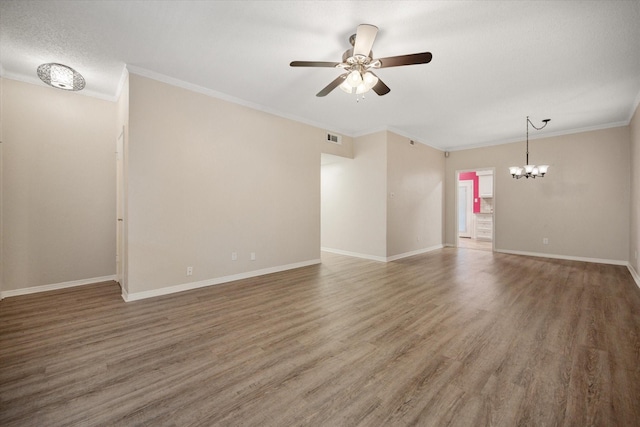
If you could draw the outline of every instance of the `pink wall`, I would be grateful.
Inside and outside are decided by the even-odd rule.
[[[473,180],[473,199],[474,197],[473,206],[473,213],[479,213],[480,211],[479,185],[479,179],[476,172],[463,172],[459,174],[459,181],[468,180]]]

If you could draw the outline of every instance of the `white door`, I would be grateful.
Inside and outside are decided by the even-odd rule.
[[[117,140],[116,147],[116,181],[117,188],[116,199],[116,217],[117,221],[116,228],[116,279],[121,286],[124,286],[123,282],[124,270],[124,197],[124,126]]]
[[[473,181],[458,181],[458,236],[461,237],[471,238],[472,236],[473,203]]]

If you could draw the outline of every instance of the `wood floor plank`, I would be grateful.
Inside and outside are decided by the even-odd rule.
[[[117,284],[110,282],[0,300],[0,426],[120,426],[143,425],[180,426],[262,426],[329,425],[333,426],[548,425],[636,425],[640,415],[640,290],[625,267],[510,255],[467,249],[448,248],[388,263],[324,254],[320,265],[124,304]]]
[[[567,404],[567,415],[574,425],[611,425],[612,417],[611,397],[612,381],[607,352],[595,348],[579,347],[574,356],[570,380],[569,394]]]

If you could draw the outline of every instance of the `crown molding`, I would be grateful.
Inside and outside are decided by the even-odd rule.
[[[627,125],[630,124],[632,119],[633,119],[634,115],[638,108],[640,104],[640,90],[636,96],[630,111],[627,121]]]
[[[267,106],[249,101],[184,81],[136,66],[130,65],[126,65],[127,68],[130,73],[178,87],[207,96],[225,101],[263,112],[318,128],[322,130],[331,129],[343,135],[352,137],[352,133],[342,129],[338,129],[328,124],[310,120],[273,109]]]
[[[593,126],[581,128],[576,128],[562,131],[547,133],[533,137],[529,136],[529,141],[534,140],[575,134],[612,128],[626,126],[630,123],[627,121],[621,121],[617,122],[614,122]],[[446,150],[451,152],[458,151],[502,145],[525,141],[522,137],[493,141],[489,141],[481,143],[447,148]]]
[[[439,146],[438,146],[421,141],[420,138],[418,138],[409,134],[408,133],[393,127],[387,127],[387,130],[394,133],[427,146],[434,149],[441,151],[447,151],[447,150]]]
[[[379,127],[370,129],[364,131],[356,132],[351,136],[355,138],[370,135],[381,132],[391,132],[419,143],[440,151],[447,151],[443,148],[432,144],[426,143],[420,140],[420,138],[414,136],[406,132],[396,128],[389,126],[383,126]]]
[[[1,77],[8,79],[18,81],[43,87],[56,90],[61,90],[49,86],[44,84],[41,80],[35,77],[27,77],[22,75],[11,73],[4,73]],[[64,91],[84,96],[100,99],[105,101],[114,102],[118,100],[113,96],[109,96],[92,91],[85,89],[78,91]]]

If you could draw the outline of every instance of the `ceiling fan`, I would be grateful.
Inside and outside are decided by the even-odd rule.
[[[357,27],[356,34],[352,35],[349,40],[353,47],[344,52],[341,62],[299,61],[290,62],[290,67],[321,67],[340,68],[346,71],[315,95],[319,97],[325,96],[337,87],[348,93],[362,94],[372,90],[380,96],[387,94],[391,89],[376,76],[372,70],[399,66],[430,63],[433,54],[427,52],[373,59],[373,53],[371,49],[378,31],[376,26],[368,24],[362,24]]]

